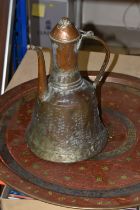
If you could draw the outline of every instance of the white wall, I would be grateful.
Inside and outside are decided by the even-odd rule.
[[[126,27],[132,29],[136,29],[140,30],[140,0],[83,0],[83,24],[90,22],[91,24],[91,22],[97,25],[101,25],[118,26]]]

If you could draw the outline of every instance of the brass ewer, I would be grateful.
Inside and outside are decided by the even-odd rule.
[[[42,159],[57,162],[64,162],[69,163],[88,159],[94,156],[100,152],[107,142],[108,134],[106,129],[101,121],[99,114],[96,96],[96,87],[102,79],[104,72],[109,60],[109,51],[104,42],[93,34],[93,32],[79,32],[68,18],[62,18],[50,33],[50,38],[52,42],[53,56],[53,62],[52,69],[48,82],[46,78],[44,57],[41,50],[37,48],[38,60],[38,95],[33,114],[32,119],[26,131],[26,137],[27,143],[33,153]],[[103,64],[93,84],[82,78],[80,72],[78,71],[77,56],[81,41],[85,37],[99,41],[105,47],[106,55]]]

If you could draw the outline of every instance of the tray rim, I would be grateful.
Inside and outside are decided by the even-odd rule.
[[[12,99],[11,97],[14,96],[14,101],[13,100],[10,101],[10,105],[11,104],[15,101],[19,98],[21,94],[20,91],[22,91],[22,95],[27,94],[37,88],[37,79],[33,79],[33,80],[28,81],[21,84],[11,89],[1,96],[0,97],[0,103],[4,103],[6,99],[7,101],[7,96],[11,98],[9,99]],[[105,82],[109,83],[113,83],[125,85],[138,89],[140,89],[140,78],[135,77],[128,75],[121,74],[115,73],[109,73],[109,75],[106,75],[105,78]],[[140,201],[136,204],[119,206],[117,207],[98,207],[94,208],[96,207],[89,208],[91,207],[85,208],[87,207],[80,207],[69,205],[71,206],[61,204],[54,202],[49,201],[36,196],[26,192],[23,189],[22,191],[23,193],[27,194],[32,198],[54,205],[68,208],[77,209],[94,209],[92,210],[99,209],[110,209],[108,210],[119,208],[125,208],[135,206],[133,207],[138,206],[140,205]],[[98,72],[88,71],[83,71],[80,73],[84,76],[89,76],[89,78],[94,79],[97,73]],[[3,168],[4,167],[11,173],[18,177],[22,180],[28,184],[33,184],[25,180],[24,180],[21,178],[7,167],[0,158],[0,165],[1,163]],[[3,181],[9,185],[10,186],[18,190],[19,191],[21,191],[21,189],[19,189],[17,185],[16,188],[14,185],[7,181],[3,178],[2,182]],[[1,106],[0,108],[0,112],[2,112],[4,110]],[[9,103],[6,103],[5,107],[9,107]],[[15,90],[17,90],[17,94],[15,96]],[[107,80],[106,78],[107,76]],[[1,175],[0,177],[1,179]]]
[[[136,88],[140,89],[140,78],[129,75],[124,74],[120,73],[109,72],[105,72],[104,76],[102,80],[102,84],[106,82],[114,83],[119,84],[126,85],[134,87],[133,83],[135,83],[136,86],[135,87]],[[29,85],[31,83],[38,85],[37,84],[38,79],[36,78],[33,79],[28,81],[25,81],[25,82],[18,85],[12,88],[7,91],[2,95],[0,97],[0,101],[2,97],[8,94],[12,91],[18,88],[20,88],[20,89],[24,87],[25,86]],[[98,71],[80,71],[80,72],[83,77],[87,77],[92,78],[92,81],[94,81],[94,79],[98,73]],[[46,75],[46,78],[50,77],[48,76],[50,75]],[[33,89],[35,88],[34,86]],[[31,87],[30,90],[32,89]]]

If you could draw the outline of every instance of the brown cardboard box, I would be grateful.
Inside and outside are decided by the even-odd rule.
[[[26,81],[28,81],[37,77],[37,66],[38,68],[37,61],[37,56],[35,51],[31,50],[28,50],[23,60],[19,66],[15,74],[9,84],[6,90],[8,90]],[[137,77],[140,77],[140,60],[139,56],[121,55],[122,54],[117,55],[111,54],[111,56],[109,64],[107,68],[107,71],[109,71],[126,74]],[[104,53],[93,52],[81,51],[79,54],[79,69],[82,70],[91,70],[95,71],[99,70],[103,61],[104,57]],[[50,73],[49,72],[50,66],[50,56],[49,49],[48,51],[44,53],[45,57],[46,69],[46,74]]]

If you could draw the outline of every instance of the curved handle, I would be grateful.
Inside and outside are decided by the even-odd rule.
[[[110,52],[108,47],[104,41],[98,37],[94,35],[95,34],[91,31],[86,32],[84,31],[80,31],[81,33],[81,37],[79,41],[78,48],[80,47],[82,39],[85,38],[87,38],[95,40],[101,43],[103,46],[105,50],[105,54],[106,52],[105,57],[103,63],[98,74],[95,79],[94,84],[94,86],[97,86],[100,82],[102,79],[104,75],[104,73],[108,64],[110,57]]]

